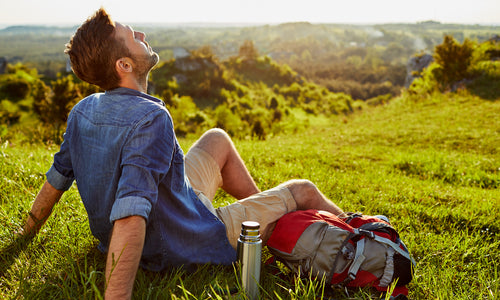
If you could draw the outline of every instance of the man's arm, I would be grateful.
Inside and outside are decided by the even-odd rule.
[[[21,234],[25,236],[31,236],[36,235],[42,226],[50,215],[54,206],[60,199],[64,192],[56,189],[49,183],[46,181],[37,195],[33,204],[27,220]]]
[[[114,224],[109,247],[106,265],[106,276],[105,299],[131,299],[132,292],[136,274],[139,264],[144,244],[146,228],[146,222],[144,218],[140,216],[131,216],[123,219],[115,220]]]

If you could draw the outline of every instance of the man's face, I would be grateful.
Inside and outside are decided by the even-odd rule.
[[[129,26],[116,22],[116,37],[123,40],[124,43],[130,52],[131,58],[134,62],[134,71],[138,76],[142,76],[147,75],[152,68],[158,63],[159,59],[158,54],[154,52],[147,42],[145,40],[146,35],[142,32],[135,31]]]

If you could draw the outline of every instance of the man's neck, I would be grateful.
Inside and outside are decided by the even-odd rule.
[[[147,80],[143,81],[145,82],[140,82],[137,80],[129,80],[123,79],[120,85],[120,87],[123,87],[136,90],[137,90],[143,93],[147,93]]]

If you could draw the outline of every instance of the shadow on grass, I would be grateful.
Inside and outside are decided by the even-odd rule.
[[[25,269],[10,275],[15,284],[10,292],[14,298],[35,299],[103,299],[105,256],[94,247],[75,254],[65,253],[54,253],[56,261],[53,266],[33,267],[33,271],[29,265]],[[223,299],[240,299],[242,296],[236,269],[232,266],[225,266],[203,265],[189,271],[179,268],[157,273],[140,269],[137,274],[134,290],[133,299],[170,299],[174,298],[193,299],[206,299],[210,298]],[[262,287],[261,292],[264,297],[286,299],[292,296],[301,299],[316,299],[323,294],[323,286],[320,280],[301,280],[294,277],[290,274],[281,276],[276,275],[273,269],[265,265],[261,280]],[[17,240],[1,250],[2,263],[0,267],[2,277],[16,261],[24,250],[29,251],[30,240]],[[324,294],[329,299],[343,299],[346,295],[344,290],[336,290],[325,289]],[[366,295],[371,293],[367,290],[359,291],[351,291],[356,295],[361,294]],[[44,263],[34,258],[30,263]]]
[[[95,247],[80,249],[75,253],[65,252],[63,248],[59,251],[52,253],[44,248],[43,244],[31,239],[15,239],[11,244],[0,250],[0,276],[4,277],[9,286],[5,292],[14,298],[35,299],[103,299],[104,282],[105,278],[104,274],[106,255],[102,253]],[[178,268],[163,272],[152,272],[142,269],[138,269],[134,290],[134,298],[159,299],[170,299],[172,295],[179,295],[180,297],[204,299],[213,295],[228,295],[234,286],[234,269],[230,266],[220,266],[204,265],[188,270]],[[25,263],[19,264],[19,259],[23,258],[27,255]],[[50,260],[47,260],[46,254],[50,256]]]
[[[486,100],[493,101],[498,101],[500,98],[500,89],[497,88],[500,84],[500,78],[497,76],[490,76],[483,74],[472,83],[469,87],[471,92],[476,95]]]
[[[92,247],[86,252],[78,253],[77,256],[63,258],[65,261],[63,269],[55,270],[48,275],[48,281],[52,286],[57,285],[57,294],[62,293],[64,299],[101,299],[104,286],[104,275],[106,255],[100,252],[96,247]],[[52,300],[52,296],[49,292],[48,295]]]
[[[20,253],[24,251],[32,241],[32,237],[17,237],[12,242],[2,249],[0,251],[0,276],[3,277],[6,275],[7,270],[9,270],[11,266],[16,260],[19,257]]]
[[[436,215],[429,212],[420,211],[422,212],[414,212],[414,218],[419,221],[415,224],[425,225],[428,229],[430,231],[436,234],[440,234],[444,232],[451,232],[462,231],[471,234],[479,234],[485,241],[492,242],[496,241],[500,233],[500,227],[493,223],[482,223],[478,218],[467,218],[461,215],[454,214]],[[415,228],[415,230],[420,230],[422,229]]]
[[[0,276],[10,282],[11,290],[3,292],[15,294],[15,298],[19,297],[27,299],[102,299],[101,291],[104,285],[104,278],[105,256],[94,247],[86,252],[77,253],[76,255],[67,255],[70,253],[57,253],[51,254],[56,258],[54,262],[48,262],[45,266],[43,261],[37,259],[36,252],[30,251],[34,245],[33,238],[22,238],[15,238],[11,243],[0,250]],[[25,268],[18,268],[14,266],[24,251],[30,252],[28,256],[36,255],[28,259],[24,264]]]

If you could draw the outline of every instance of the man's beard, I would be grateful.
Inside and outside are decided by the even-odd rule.
[[[135,63],[135,65],[134,72],[139,82],[143,83],[147,83],[147,81],[148,75],[151,70],[159,61],[159,56],[157,53],[153,52],[151,54],[147,55],[132,55],[132,57],[131,57]]]

